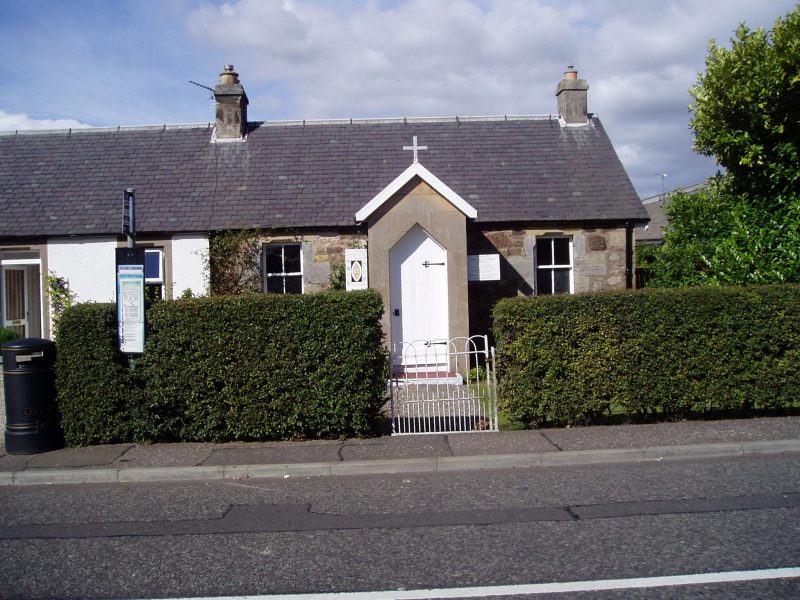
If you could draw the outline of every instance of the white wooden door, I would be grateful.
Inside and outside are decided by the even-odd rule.
[[[3,326],[12,330],[22,337],[28,337],[28,318],[29,306],[25,273],[25,268],[21,266],[5,266],[1,268],[3,272],[2,289],[2,300]]]
[[[446,341],[448,336],[447,251],[420,226],[416,225],[390,250],[390,263],[391,327],[393,344],[404,342],[414,345],[411,354],[420,358],[428,355],[426,362],[431,363],[431,340]],[[446,363],[446,347],[442,354]],[[407,365],[410,360],[401,361]]]

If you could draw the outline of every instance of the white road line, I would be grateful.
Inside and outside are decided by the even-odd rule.
[[[184,598],[171,600],[341,600],[426,600],[444,598],[474,598],[507,595],[530,595],[626,589],[641,589],[672,586],[739,582],[800,577],[800,567],[788,567],[771,569],[638,578],[567,582],[459,588],[330,593],[308,594],[262,595]]]

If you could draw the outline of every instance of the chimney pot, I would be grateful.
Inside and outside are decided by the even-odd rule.
[[[577,69],[576,71],[573,65],[569,65],[564,73],[565,77],[565,79],[573,79],[571,80],[577,79]]]
[[[220,75],[220,85],[237,85],[240,83],[238,77],[238,73],[234,70],[234,66],[230,64],[226,64],[223,71]]]

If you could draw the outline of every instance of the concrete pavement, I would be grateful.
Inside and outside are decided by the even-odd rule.
[[[407,473],[637,462],[779,453],[800,453],[800,416],[750,419],[548,429],[492,433],[486,432],[417,435],[326,441],[232,443],[117,444],[64,449],[35,455],[10,455],[0,446],[0,485],[62,484],[112,482],[202,480]]]

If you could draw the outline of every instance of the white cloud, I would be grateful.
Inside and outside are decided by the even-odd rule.
[[[0,131],[33,130],[48,130],[59,129],[82,128],[91,126],[72,119],[37,119],[21,113],[9,113],[0,109]]]
[[[73,128],[88,120],[99,125],[205,122],[214,118],[205,92],[188,83],[190,79],[212,86],[224,63],[234,63],[250,99],[249,118],[259,120],[400,116],[547,114],[556,112],[555,88],[566,66],[572,63],[589,83],[589,110],[599,114],[638,191],[644,195],[660,192],[660,181],[652,173],[669,172],[669,183],[691,184],[714,171],[713,161],[692,154],[687,105],[696,74],[702,71],[709,38],[725,45],[740,22],[769,28],[777,17],[793,9],[796,0],[534,0],[185,0],[121,0],[115,3],[93,3],[90,10],[75,8],[82,0],[66,5],[55,4],[46,12],[31,2],[16,5],[17,21],[0,18],[0,74],[7,85],[0,87],[0,129]],[[54,117],[69,116],[74,119],[34,119],[23,113]]]
[[[532,2],[496,2],[485,8],[467,0],[412,0],[384,9],[370,2],[351,12],[336,12],[330,4],[306,2],[265,3],[252,0],[242,0],[234,5],[206,6],[191,14],[187,26],[197,39],[204,39],[237,55],[236,65],[246,86],[262,80],[291,90],[283,111],[286,118],[301,118],[394,115],[466,114],[554,112],[555,100],[551,98],[547,105],[538,101],[537,87],[545,82],[550,96],[566,60],[561,57],[568,44],[569,22],[559,10]]]
[[[676,171],[675,181],[696,178],[702,169],[709,169],[706,161],[692,154],[688,118],[688,91],[702,67],[707,42],[720,18],[714,7],[697,8],[687,0],[630,4],[606,1],[549,3],[542,0],[500,0],[479,3],[471,0],[409,0],[388,5],[372,2],[350,5],[349,10],[336,11],[331,4],[306,0],[266,3],[255,0],[242,0],[221,6],[205,6],[189,15],[188,27],[192,35],[234,55],[238,71],[251,98],[250,115],[256,119],[525,114],[548,114],[556,112],[555,88],[567,64],[574,64],[589,82],[589,109],[599,114],[635,184],[644,193],[661,183],[652,179],[653,172]],[[254,103],[256,97],[269,98],[269,103]]]

